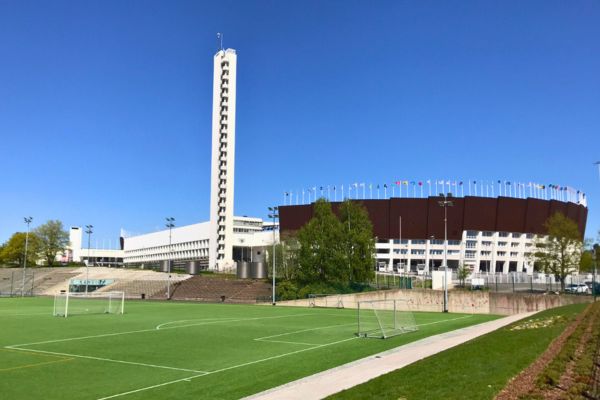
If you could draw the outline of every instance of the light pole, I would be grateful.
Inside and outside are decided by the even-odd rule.
[[[167,217],[166,220],[167,221],[165,225],[169,230],[169,249],[168,266],[167,271],[168,275],[167,280],[167,300],[171,299],[170,298],[170,285],[172,254],[172,228],[175,227],[174,220],[175,222],[175,218],[171,217]]]
[[[86,295],[88,294],[89,274],[89,265],[91,261],[90,251],[91,245],[91,235],[93,232],[93,225],[87,225],[85,226],[86,228],[85,233],[89,234],[88,235],[88,259],[86,265],[86,276],[85,291]]]
[[[272,305],[275,306],[276,304],[276,281],[275,277],[276,271],[276,262],[275,247],[276,243],[275,232],[275,222],[278,217],[279,219],[278,210],[278,206],[268,207],[268,209],[271,213],[267,216],[272,219],[273,239],[273,254],[272,277]]]
[[[440,193],[440,197],[445,199],[438,201],[439,206],[444,208],[444,264],[443,268],[444,272],[444,303],[443,312],[446,313],[448,312],[448,293],[447,272],[448,268],[447,263],[447,246],[448,242],[447,235],[447,208],[454,205],[452,200],[448,200],[449,197],[453,197],[451,193],[446,194]]]
[[[27,225],[26,240],[25,244],[24,259],[23,267],[22,288],[22,297],[24,297],[25,287],[25,277],[27,261],[28,241],[28,237],[30,229],[30,222],[31,224],[33,218],[31,217],[26,217],[25,216],[24,221]]]

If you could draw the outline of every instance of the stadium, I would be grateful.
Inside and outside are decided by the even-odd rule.
[[[462,263],[474,272],[500,273],[521,272],[532,274],[534,270],[532,255],[535,238],[546,234],[544,223],[553,214],[559,212],[576,222],[582,238],[585,232],[587,209],[584,196],[577,192],[578,197],[557,199],[509,197],[505,196],[493,197],[478,196],[448,197],[452,204],[445,210],[440,205],[446,198],[437,196],[422,198],[353,199],[366,208],[373,226],[373,233],[376,239],[376,255],[379,271],[412,272],[416,273],[437,270],[443,263],[445,233],[444,212],[447,211],[448,266],[454,270]],[[279,208],[281,232],[282,239],[292,235],[312,218],[313,204],[285,205]],[[341,203],[333,201],[332,206],[334,213]]]

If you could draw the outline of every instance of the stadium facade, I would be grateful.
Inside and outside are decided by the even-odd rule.
[[[448,266],[456,270],[461,263],[475,272],[503,273],[516,272],[534,273],[533,251],[535,238],[546,235],[544,224],[548,217],[559,212],[576,222],[583,239],[587,216],[586,203],[531,198],[464,196],[451,198],[453,206],[447,208]],[[383,271],[421,272],[436,270],[442,265],[444,254],[444,209],[439,203],[444,197],[431,196],[424,198],[401,198],[352,200],[360,203],[366,208],[373,226],[373,233],[376,239],[376,256],[378,268]],[[279,210],[282,239],[292,235],[313,217],[313,204],[280,206]],[[332,201],[332,207],[335,213],[341,203]]]

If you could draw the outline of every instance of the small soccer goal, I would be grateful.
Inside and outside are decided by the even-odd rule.
[[[69,292],[65,292],[55,295],[54,300],[54,306],[53,315],[63,317],[85,314],[124,314],[124,292],[120,291],[113,291],[111,292],[91,292],[85,293]]]
[[[402,299],[397,299],[393,300],[384,300],[364,301],[358,302],[358,328],[357,335],[360,337],[375,338],[387,338],[401,334],[418,330],[410,303],[406,300]]]
[[[308,294],[309,303],[309,307],[344,308],[343,300],[342,295],[336,294]]]

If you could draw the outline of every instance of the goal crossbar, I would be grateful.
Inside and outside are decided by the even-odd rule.
[[[74,292],[62,292],[55,295],[54,299],[53,316],[66,317],[79,314],[124,314],[124,301],[125,293],[122,291],[112,291],[110,292],[90,292],[86,293]]]
[[[344,308],[343,298],[341,294],[308,294],[309,303],[309,307],[313,307]]]
[[[360,337],[377,338],[389,338],[401,334],[418,330],[410,302],[404,299],[396,299],[392,300],[384,300],[362,301],[357,303],[357,335]]]

